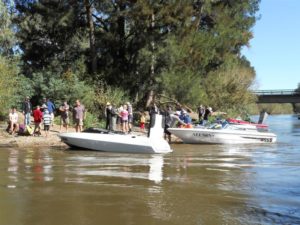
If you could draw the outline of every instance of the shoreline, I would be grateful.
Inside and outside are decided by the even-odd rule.
[[[44,131],[42,129],[42,135],[40,136],[11,135],[9,134],[5,131],[6,127],[6,124],[0,124],[0,147],[8,147],[29,148],[52,147],[56,147],[60,148],[65,149],[69,148],[69,146],[61,141],[58,135],[60,132],[60,126],[55,124],[52,128],[51,126],[50,129],[48,137],[45,137]],[[179,139],[173,135],[172,136],[171,144],[181,143]],[[133,129],[135,130],[133,134],[137,135],[141,135],[143,133],[138,132],[139,127],[134,127]],[[69,129],[68,127],[68,133],[71,132],[75,132],[75,128],[74,127],[70,127]],[[62,134],[66,131],[63,129]]]
[[[23,148],[38,147],[36,148],[43,147],[55,147],[68,148],[68,147],[65,143],[61,142],[60,138],[58,137],[59,131],[59,126],[55,124],[52,128],[51,126],[48,137],[45,137],[45,133],[42,129],[42,134],[41,136],[21,135],[13,134],[15,135],[10,135],[10,134],[6,132],[6,124],[1,124],[0,129],[1,129],[0,134],[0,147],[18,147]],[[76,130],[74,128],[70,128],[67,132],[72,132]]]

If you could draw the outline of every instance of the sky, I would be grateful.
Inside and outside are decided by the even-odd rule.
[[[260,7],[258,14],[260,18],[252,29],[254,37],[250,42],[250,48],[244,48],[242,52],[251,63],[251,65],[256,69],[256,84],[254,88],[259,90],[288,89],[296,89],[300,80],[300,0],[261,0]]]

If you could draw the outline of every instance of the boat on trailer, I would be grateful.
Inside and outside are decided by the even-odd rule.
[[[164,131],[162,125],[162,115],[155,115],[153,124],[149,130],[148,136],[144,135],[121,134],[117,132],[108,132],[110,131],[97,132],[90,130],[90,132],[72,133],[67,133],[59,134],[59,136],[63,142],[72,147],[83,149],[88,149],[92,150],[109,152],[128,153],[168,153],[172,151],[168,142],[163,139],[163,135]]]
[[[268,132],[262,132],[258,131],[255,125],[243,124],[235,125],[231,124],[227,124],[223,127],[219,124],[206,128],[207,127],[197,128],[169,128],[168,130],[173,134],[181,139],[184,143],[193,144],[241,144],[264,143],[275,143],[277,139],[276,134]]]

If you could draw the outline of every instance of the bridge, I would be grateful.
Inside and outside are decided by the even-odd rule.
[[[300,103],[300,91],[295,90],[291,89],[287,89],[283,90],[261,90],[253,91],[253,93],[257,95],[258,99],[257,98],[257,103],[291,103],[293,104]]]

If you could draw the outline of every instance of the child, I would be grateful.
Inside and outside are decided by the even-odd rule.
[[[141,132],[145,132],[145,123],[146,121],[145,112],[143,112],[141,113],[140,122],[140,126]]]
[[[40,108],[39,104],[33,112],[34,122],[35,125],[33,134],[39,136],[41,135],[40,129],[40,125],[42,121],[43,117],[43,115],[40,109]]]
[[[51,125],[51,116],[48,110],[46,109],[45,108],[43,116],[43,120],[44,126],[45,136],[48,137],[50,125]]]

